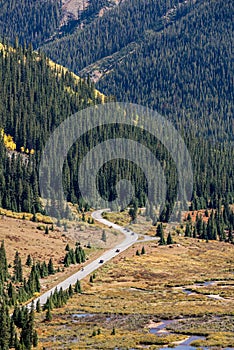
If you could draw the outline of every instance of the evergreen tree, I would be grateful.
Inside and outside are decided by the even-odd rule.
[[[55,272],[52,259],[51,257],[48,264],[48,274],[51,275],[55,274]]]
[[[2,279],[2,282],[6,281],[6,280],[8,273],[8,268],[6,254],[4,243],[4,241],[1,242],[0,251],[0,282]]]
[[[73,289],[71,285],[70,284],[68,291],[69,297],[72,297],[73,295]]]
[[[41,308],[40,301],[38,298],[36,305],[36,309],[37,313],[40,313],[41,312]]]
[[[167,245],[169,245],[174,244],[170,231],[167,237]]]
[[[163,226],[161,222],[160,224],[158,224],[156,231],[156,235],[157,237],[161,237],[161,236],[163,232]]]
[[[14,278],[16,282],[22,282],[23,280],[23,275],[21,259],[19,255],[18,251],[16,251],[14,261]]]
[[[81,293],[82,292],[81,287],[80,281],[78,279],[75,285],[74,290],[76,293]]]
[[[185,237],[191,237],[192,235],[191,224],[187,222],[186,225],[185,233]]]
[[[0,304],[0,349],[4,350],[8,350],[9,348],[9,342],[11,334],[10,333],[10,319],[7,307],[5,303],[3,302],[1,306]]]
[[[52,321],[52,317],[51,308],[49,307],[46,312],[45,321],[49,322]]]
[[[104,242],[106,242],[107,239],[105,230],[102,231],[102,236],[101,240]]]
[[[32,260],[31,255],[28,255],[26,262],[26,264],[29,268],[32,264]]]

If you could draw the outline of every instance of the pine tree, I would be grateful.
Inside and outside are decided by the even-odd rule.
[[[185,233],[185,237],[191,237],[192,235],[191,228],[191,224],[187,222],[186,225]]]
[[[163,226],[161,222],[160,224],[158,224],[156,231],[156,235],[157,237],[161,237],[163,230]]]
[[[169,233],[167,237],[167,245],[170,245],[174,243],[170,232]]]
[[[35,349],[38,345],[38,335],[36,330],[34,330],[33,333],[32,342],[34,348],[35,346]]]
[[[2,278],[3,283],[6,279],[8,274],[8,268],[6,254],[4,243],[4,241],[1,242],[0,253],[0,281],[1,279],[1,275],[2,277]]]
[[[48,264],[48,274],[51,275],[55,274],[55,272],[52,259],[51,257]]]
[[[15,326],[14,323],[13,318],[11,318],[10,323],[10,333],[9,344],[9,348],[14,348],[15,346],[15,339],[17,335],[16,334]]]
[[[4,301],[1,306],[0,304],[0,349],[3,350],[8,350],[9,346],[8,346],[10,338],[10,319],[7,306],[6,305]]]
[[[77,293],[81,293],[81,285],[79,280],[78,279],[75,285],[74,291]]]
[[[40,299],[38,299],[36,305],[36,309],[37,313],[40,313],[41,311]]]
[[[233,230],[230,224],[228,231],[228,242],[233,244],[234,242],[233,234]]]
[[[164,236],[164,232],[162,224],[161,223],[159,227],[161,228],[159,230],[160,234],[159,245],[165,245],[166,244]]]
[[[32,264],[32,260],[31,255],[28,255],[26,262],[26,264],[29,268]]]
[[[19,255],[18,251],[16,251],[14,261],[14,278],[16,282],[22,282],[23,280],[23,275],[21,259]]]
[[[72,297],[73,295],[73,289],[71,285],[70,284],[68,291],[69,297]]]
[[[104,242],[106,242],[107,239],[105,230],[102,231],[102,236],[101,240]]]
[[[52,316],[51,309],[50,306],[47,310],[45,318],[45,321],[49,321],[48,322],[52,321]]]

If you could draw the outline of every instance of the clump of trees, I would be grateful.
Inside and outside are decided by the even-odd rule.
[[[86,257],[84,249],[77,243],[75,249],[69,247],[69,245],[67,245],[65,249],[67,252],[64,259],[64,265],[65,267],[69,267],[72,264],[78,264],[82,263],[86,261]]]
[[[188,237],[199,238],[204,239],[207,241],[220,239],[218,240],[227,242],[234,243],[234,212],[229,205],[230,204],[226,201],[223,206],[219,205],[217,210],[211,210],[210,216],[206,211],[205,216],[209,220],[204,220],[201,214],[197,214],[193,224],[192,220],[190,213],[187,218],[185,232],[185,236]]]
[[[68,301],[74,294],[75,293],[82,293],[81,285],[79,280],[78,279],[74,287],[73,288],[71,284],[68,289],[69,290],[63,290],[61,287],[59,291],[56,287],[54,293],[52,293],[43,306],[43,310],[46,311],[45,320],[46,321],[51,321],[52,319],[52,313],[51,311],[55,308],[60,308],[65,305]]]
[[[30,349],[33,347],[37,347],[38,340],[37,333],[34,326],[34,305],[30,310],[26,307],[20,308],[17,305],[11,318],[9,312],[9,307],[16,305],[16,304],[27,300],[32,297],[34,292],[39,292],[40,290],[39,276],[34,266],[32,267],[28,281],[23,276],[22,264],[18,251],[15,255],[14,262],[13,275],[11,276],[8,270],[8,266],[4,242],[2,242],[0,248],[0,349],[7,350],[14,347],[17,350]]]

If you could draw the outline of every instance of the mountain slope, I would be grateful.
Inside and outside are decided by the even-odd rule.
[[[200,198],[195,207],[206,207],[212,197],[217,205],[217,198],[227,196],[233,197],[233,143],[234,128],[233,117],[233,74],[232,63],[233,27],[232,23],[233,3],[220,0],[178,1],[159,1],[127,0],[122,4],[105,14],[103,17],[84,29],[44,47],[47,54],[75,71],[85,75],[89,73],[98,83],[99,90],[115,96],[118,101],[128,101],[152,107],[173,122],[183,135],[193,160],[195,184],[194,198]]]
[[[234,8],[231,2],[223,4],[220,0],[203,2],[196,7],[188,14],[164,30],[159,32],[153,31],[145,33],[145,39],[142,44],[130,54],[126,55],[123,59],[112,66],[112,70],[102,76],[98,84],[99,88],[112,94],[120,101],[129,101],[149,106],[173,120],[180,129],[188,128],[196,135],[208,136],[216,141],[229,140],[234,141],[233,104],[234,97],[233,90],[233,64],[232,60],[233,34],[232,15]]]
[[[25,41],[27,44],[31,43],[35,46],[39,45],[51,36],[59,25],[61,9],[60,0],[41,0],[37,1],[33,0],[23,0],[19,1],[15,0],[10,1],[6,0],[2,0],[0,3],[0,36],[4,37],[13,42],[17,36],[19,41],[23,45]]]
[[[43,47],[43,49],[49,56],[83,76],[89,74],[103,92],[116,96],[118,101],[130,101],[149,106],[155,108],[175,122],[177,126],[182,127],[192,128],[195,134],[209,135],[213,138],[220,140],[232,138],[234,134],[232,116],[233,111],[232,66],[233,28],[232,23],[233,3],[219,0],[175,1],[147,1],[139,0],[135,1],[127,0],[83,30]],[[220,126],[217,130],[217,122]]]
[[[73,34],[47,45],[43,46],[44,51],[57,62],[69,67],[73,72],[78,72],[85,67],[95,62],[120,50],[132,42],[141,39],[145,30],[154,29],[162,26],[162,17],[166,15],[169,9],[179,3],[179,0],[170,0],[166,5],[165,0],[127,0],[108,12],[89,26],[85,27],[84,30],[76,30]]]
[[[43,55],[25,49],[0,45],[0,78],[2,82],[0,93],[0,130],[4,130],[5,134],[12,136],[18,152],[22,149],[34,150],[34,154],[29,154],[23,162],[21,154],[14,153],[10,156],[4,145],[4,139],[0,135],[0,206],[15,211],[37,212],[42,210],[39,198],[38,173],[38,166],[43,146],[53,130],[67,117],[83,108],[103,101],[103,96],[96,91],[93,84],[80,79],[62,67],[54,64]]]

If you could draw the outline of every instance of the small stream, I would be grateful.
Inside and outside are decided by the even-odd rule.
[[[198,340],[205,340],[205,337],[203,336],[189,336],[189,338],[185,340],[181,343],[179,345],[175,345],[175,346],[171,348],[169,347],[164,347],[159,350],[168,350],[172,349],[185,350],[196,350],[197,348],[190,345],[193,341]],[[153,334],[160,335],[164,334],[165,335],[170,334],[174,334],[165,328],[177,320],[161,320],[159,325],[150,329],[150,333]],[[199,349],[208,350],[208,348],[202,347]]]
[[[212,286],[220,282],[222,282],[218,280],[216,281],[207,281],[199,283],[195,283],[195,284],[190,286],[178,287],[178,289],[181,289],[183,293],[188,294],[186,295],[199,294],[194,290],[189,289],[191,288]],[[222,297],[218,294],[204,294],[209,298],[210,298],[218,300],[229,300]]]

